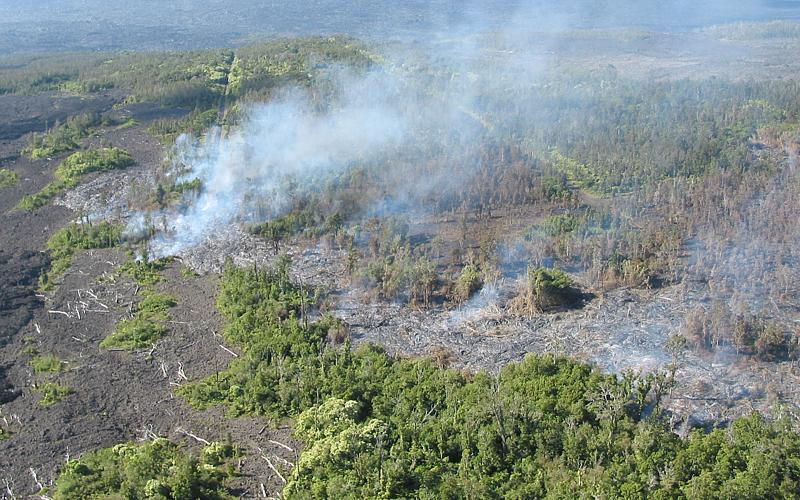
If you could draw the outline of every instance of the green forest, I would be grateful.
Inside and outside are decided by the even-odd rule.
[[[247,414],[292,420],[295,434],[306,445],[285,486],[286,497],[387,498],[561,498],[585,495],[630,498],[705,498],[738,497],[745,491],[750,498],[793,497],[800,489],[800,437],[785,418],[771,421],[757,414],[736,420],[727,427],[709,431],[699,429],[682,438],[670,431],[659,400],[671,389],[667,376],[604,375],[593,367],[563,358],[531,355],[495,374],[462,372],[437,366],[433,360],[393,358],[379,347],[366,345],[355,349],[336,332],[341,326],[329,318],[311,322],[303,311],[313,306],[306,291],[291,283],[285,258],[282,267],[272,270],[226,268],[217,304],[228,320],[224,337],[245,352],[228,369],[197,383],[182,387],[180,393],[197,407],[224,404],[231,416]],[[172,453],[153,453],[148,447],[165,446],[156,441],[139,451],[94,453],[70,465],[55,485],[58,494],[86,490],[96,497],[132,494],[131,484],[159,484],[168,498],[187,498],[179,491],[202,491],[221,477],[193,472],[193,459]],[[161,471],[174,471],[168,484]],[[147,459],[134,468],[142,453]]]

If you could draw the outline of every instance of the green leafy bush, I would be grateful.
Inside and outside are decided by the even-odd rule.
[[[520,314],[531,315],[535,313],[563,307],[574,307],[580,304],[582,299],[581,293],[567,273],[558,269],[537,268],[529,267],[527,275],[519,294],[512,302],[512,309]]]
[[[233,498],[222,483],[232,475],[225,464],[237,455],[236,449],[228,444],[212,443],[203,450],[199,459],[182,452],[176,444],[162,438],[142,444],[126,443],[86,454],[79,459],[68,461],[54,485],[53,498],[57,500],[123,498],[135,500],[140,499],[191,499],[200,498],[212,500]]]
[[[123,320],[117,324],[113,332],[101,342],[100,346],[107,349],[139,349],[151,346],[166,333],[167,329],[163,325],[144,318],[135,317],[130,319]]]
[[[62,228],[49,238],[47,246],[51,260],[49,269],[41,274],[39,281],[40,288],[45,291],[52,289],[58,279],[71,265],[73,256],[76,251],[89,249],[110,248],[119,244],[122,233],[122,226],[111,224],[107,222],[102,222],[98,224],[86,223],[80,224],[74,223]]]
[[[56,170],[55,177],[67,183],[72,187],[78,181],[81,176],[93,172],[98,172],[124,168],[133,164],[133,160],[129,153],[121,149],[120,148],[105,148],[93,149],[72,154],[63,161]]]
[[[153,260],[149,260],[146,255],[140,259],[130,260],[121,267],[120,272],[133,278],[140,286],[149,286],[154,285],[162,281],[163,277],[161,273],[172,260],[171,258],[164,258]]]
[[[0,168],[0,188],[10,187],[15,185],[18,181],[18,174],[10,169]]]
[[[277,217],[271,220],[261,224],[253,226],[250,231],[254,234],[259,235],[271,241],[277,247],[278,243],[292,236],[300,233],[316,224],[314,214],[309,211],[295,211],[283,216]]]
[[[167,332],[167,327],[163,324],[169,320],[169,310],[177,304],[174,297],[164,294],[148,292],[136,307],[133,318],[123,320],[118,323],[112,333],[101,342],[100,346],[109,349],[139,349],[151,346]]]
[[[35,373],[56,373],[64,371],[66,364],[57,357],[52,355],[50,356],[37,356],[31,359],[29,363]]]
[[[468,263],[462,270],[456,281],[454,288],[454,298],[458,301],[462,302],[468,300],[472,295],[474,293],[479,290],[482,285],[482,279],[478,268],[474,265]]]
[[[555,237],[575,232],[584,222],[583,218],[570,213],[564,213],[551,216],[544,220],[540,225],[544,233],[549,236]]]
[[[39,404],[43,406],[49,406],[61,401],[70,395],[74,393],[73,389],[67,386],[60,385],[56,383],[46,383],[36,387],[35,390],[41,394],[41,398]]]

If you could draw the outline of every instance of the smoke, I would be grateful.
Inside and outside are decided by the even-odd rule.
[[[391,187],[373,209],[374,213],[391,213],[464,187],[476,168],[468,154],[491,137],[513,136],[527,113],[506,95],[524,96],[555,63],[554,49],[565,42],[555,35],[583,25],[606,26],[617,16],[646,25],[655,17],[665,22],[692,7],[698,15],[712,16],[724,10],[718,1],[699,7],[678,0],[655,6],[629,2],[570,2],[557,8],[550,2],[511,2],[503,14],[479,2],[467,2],[459,14],[431,6],[428,15],[440,29],[431,29],[431,38],[418,44],[384,47],[387,63],[360,74],[344,68],[329,68],[327,78],[335,96],[320,103],[306,89],[284,89],[280,96],[265,104],[250,105],[242,124],[229,134],[221,129],[213,129],[200,141],[182,136],[175,145],[175,162],[190,167],[189,177],[201,179],[203,187],[200,197],[177,213],[150,214],[151,219],[166,220],[166,229],[150,242],[153,256],[178,254],[212,237],[221,228],[241,222],[268,220],[292,210],[295,194],[317,190],[325,180],[356,167],[381,165]],[[422,164],[433,159],[453,163],[445,168],[431,169],[431,176],[403,180],[406,171],[395,164]],[[482,103],[489,99],[503,101],[509,112],[505,115],[484,116]],[[754,2],[734,2],[727,15],[744,17],[754,6]],[[536,105],[535,100],[521,99],[524,106]]]
[[[238,220],[253,219],[257,210],[259,216],[276,217],[292,205],[285,188],[289,182],[306,187],[325,176],[374,159],[377,155],[401,145],[415,117],[407,106],[410,100],[396,78],[388,73],[377,71],[358,77],[341,70],[337,72],[338,88],[344,92],[330,110],[321,112],[314,107],[307,93],[292,89],[270,103],[251,106],[243,125],[227,136],[218,127],[209,132],[202,141],[194,141],[184,135],[176,142],[176,161],[191,168],[190,176],[201,179],[203,188],[199,197],[172,220],[168,232],[160,235],[151,244],[155,256],[176,254],[214,234],[217,229]]]
[[[448,168],[433,170],[429,176],[411,179],[402,177],[406,172],[392,164],[398,161],[412,166],[436,158],[465,157],[478,147],[480,137],[493,134],[494,125],[481,116],[479,99],[488,92],[487,84],[496,89],[511,82],[531,83],[545,66],[545,62],[513,51],[498,57],[491,52],[499,40],[484,38],[479,25],[465,25],[457,41],[438,39],[421,47],[394,49],[384,65],[359,73],[344,67],[327,68],[320,89],[285,88],[269,103],[249,104],[241,125],[227,135],[220,127],[209,131],[201,141],[182,135],[174,145],[174,164],[188,167],[187,179],[198,178],[203,182],[201,194],[178,213],[150,213],[149,220],[166,220],[166,228],[149,243],[151,256],[177,255],[215,235],[220,229],[235,223],[268,220],[289,212],[298,196],[318,190],[325,182],[346,171],[363,166],[381,169],[388,189],[370,212],[383,214],[403,211],[412,205],[464,186],[476,166],[454,162]],[[133,225],[140,226],[143,218],[135,218]],[[510,38],[500,37],[504,44]]]

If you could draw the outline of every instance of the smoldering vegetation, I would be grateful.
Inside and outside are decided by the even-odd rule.
[[[56,380],[61,355],[92,345],[91,371],[58,374],[75,385],[42,384],[42,401],[67,412],[90,407],[86,433],[52,443],[36,407],[0,429],[0,438],[41,455],[6,454],[16,476],[36,475],[47,462],[58,499],[90,486],[104,492],[131,487],[162,494],[195,484],[221,491],[235,481],[246,494],[361,491],[360,496],[483,491],[538,496],[558,491],[690,495],[702,492],[758,491],[764,497],[797,492],[796,441],[800,307],[798,278],[800,111],[796,22],[728,24],[667,33],[604,25],[624,4],[602,9],[582,3],[580,13],[539,4],[509,9],[499,27],[475,5],[438,25],[459,28],[415,41],[366,41],[344,36],[276,39],[242,48],[170,53],[95,53],[13,60],[0,67],[0,89],[14,100],[30,93],[55,102],[66,94],[112,98],[114,110],[58,122],[15,144],[21,155],[2,159],[4,167],[60,165],[122,146],[135,161],[76,168],[68,193],[53,190],[40,200],[72,207],[82,220],[55,233],[47,242],[51,263],[38,284],[54,305],[45,324],[32,324],[8,376],[14,406],[27,402],[29,366],[35,380]],[[127,479],[132,486],[109,485],[105,471],[121,470],[138,456],[158,465],[186,459],[185,475],[143,469]],[[105,445],[133,437],[129,422],[150,420],[135,432],[154,446],[121,445],[63,465],[51,450]],[[208,442],[233,429],[225,443],[211,443],[199,462],[175,453],[157,456],[165,435]],[[295,420],[293,441],[265,443],[267,424],[221,419],[218,404],[229,414]],[[682,15],[693,6],[677,1],[661,7],[639,6],[630,15]],[[59,348],[38,356],[36,338]],[[218,325],[211,302],[215,292],[225,325]],[[93,324],[84,315],[97,302],[102,309]],[[729,428],[678,437],[700,426]],[[344,443],[354,452],[335,456],[327,451]],[[97,421],[114,423],[113,432],[97,433]],[[697,16],[721,7],[715,2],[697,8]],[[48,210],[31,206],[26,223]],[[102,348],[135,350],[116,357]],[[136,372],[137,389],[120,367]],[[738,418],[756,409],[769,417]],[[33,272],[18,287],[32,290]],[[104,404],[114,415],[91,413]],[[598,18],[588,31],[581,19]],[[748,18],[738,4],[734,18]],[[28,180],[20,174],[19,196]]]
[[[724,416],[744,398],[768,410],[776,399],[764,392],[765,380],[778,370],[783,374],[770,391],[781,402],[797,402],[789,387],[798,353],[797,220],[798,82],[755,71],[742,78],[714,78],[718,68],[688,70],[691,78],[673,78],[661,61],[648,65],[579,64],[594,53],[586,46],[614,42],[596,55],[600,61],[615,61],[617,43],[649,45],[647,34],[624,32],[565,32],[545,39],[517,30],[465,34],[456,41],[375,46],[348,40],[345,53],[321,41],[298,67],[257,47],[236,53],[228,74],[226,106],[208,133],[181,136],[148,190],[133,193],[131,207],[146,208],[130,222],[130,234],[148,237],[147,256],[179,255],[199,271],[218,270],[229,257],[240,264],[269,263],[284,251],[293,254],[297,276],[318,288],[320,310],[347,319],[359,341],[377,341],[400,353],[425,354],[435,350],[451,363],[494,370],[527,351],[564,352],[589,358],[612,370],[679,370],[687,382],[677,400],[729,401],[701,418]],[[689,382],[723,377],[727,382],[717,391]],[[694,50],[696,38],[668,39],[680,50]],[[758,49],[741,44],[743,58],[754,57]],[[574,342],[553,341],[567,334]],[[409,306],[423,311],[409,317]]]
[[[594,360],[613,371],[681,369],[686,380],[727,377],[721,394],[687,388],[688,396],[736,401],[749,394],[764,407],[772,404],[763,389],[769,371],[786,370],[791,381],[797,354],[797,206],[798,88],[791,52],[797,43],[796,22],[730,24],[680,33],[659,33],[640,28],[578,29],[589,13],[522,7],[509,10],[500,29],[476,11],[461,20],[452,36],[433,36],[423,41],[362,42],[346,36],[275,40],[238,49],[159,54],[101,54],[29,61],[0,74],[0,86],[13,95],[44,91],[131,92],[124,111],[148,121],[147,130],[171,149],[157,171],[120,172],[78,188],[60,202],[98,217],[125,218],[130,241],[141,241],[141,257],[176,255],[199,272],[219,270],[229,257],[239,264],[268,264],[287,251],[294,257],[294,275],[317,290],[316,313],[332,313],[348,321],[355,341],[379,341],[394,352],[425,355],[435,351],[450,364],[495,370],[528,351],[566,353]],[[149,121],[148,103],[185,109],[177,114]],[[791,393],[775,389],[779,401],[797,401]]]

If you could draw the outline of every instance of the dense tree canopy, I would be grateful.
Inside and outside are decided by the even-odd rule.
[[[511,498],[595,496],[637,498],[711,498],[751,492],[753,497],[790,497],[800,494],[800,438],[785,421],[771,422],[756,414],[709,433],[699,429],[683,440],[669,430],[658,405],[668,382],[658,374],[645,377],[603,375],[593,367],[563,358],[531,355],[495,374],[471,374],[437,367],[430,359],[395,359],[376,346],[337,346],[327,339],[333,319],[307,323],[302,311],[309,306],[305,291],[291,284],[286,271],[245,270],[227,267],[218,304],[229,321],[224,335],[246,352],[225,371],[180,390],[197,407],[224,403],[232,414],[246,413],[280,418],[296,416],[295,434],[307,444],[285,490],[292,497],[382,498],[415,496],[423,498]]]

